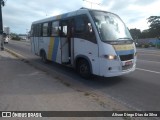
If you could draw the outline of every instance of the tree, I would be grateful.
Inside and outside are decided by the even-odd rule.
[[[149,28],[149,32],[151,36],[160,38],[160,16],[150,16],[148,19],[148,23],[150,23]]]
[[[134,40],[140,38],[141,34],[141,33],[140,29],[135,29],[137,28],[134,29],[130,29],[130,31],[131,35]]]
[[[153,37],[150,33],[149,29],[145,29],[147,30],[143,30],[141,34],[141,38],[152,38]]]

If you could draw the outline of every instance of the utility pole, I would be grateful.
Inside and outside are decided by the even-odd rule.
[[[2,8],[5,4],[4,0],[0,0],[0,35],[4,34],[3,33],[3,25],[2,12]]]
[[[2,52],[4,50],[4,46],[3,35],[3,25],[2,12],[2,8],[5,4],[4,0],[0,0],[0,38],[1,48]]]

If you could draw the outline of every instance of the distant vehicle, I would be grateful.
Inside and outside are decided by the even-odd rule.
[[[10,36],[7,36],[4,41],[5,44],[8,44],[10,38],[8,37]]]
[[[136,48],[132,38],[127,28],[121,19],[115,14],[108,12],[104,11],[82,8],[78,10],[73,12],[72,12],[56,16],[33,22],[31,28],[31,44],[32,52],[37,55],[41,56],[43,62],[51,61],[68,66],[74,67],[79,73],[82,77],[89,78],[92,74],[107,77],[117,76],[129,73],[135,70],[136,64]]]

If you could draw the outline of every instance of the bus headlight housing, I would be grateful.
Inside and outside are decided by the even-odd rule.
[[[110,60],[114,60],[118,58],[117,57],[116,55],[104,55],[104,57]]]

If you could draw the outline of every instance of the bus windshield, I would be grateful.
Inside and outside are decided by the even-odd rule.
[[[100,11],[91,11],[91,14],[96,25],[100,36],[101,40],[105,42],[110,41],[110,42],[113,41],[128,40],[132,40],[132,38],[130,34],[128,29],[122,21],[117,15],[111,13]]]

